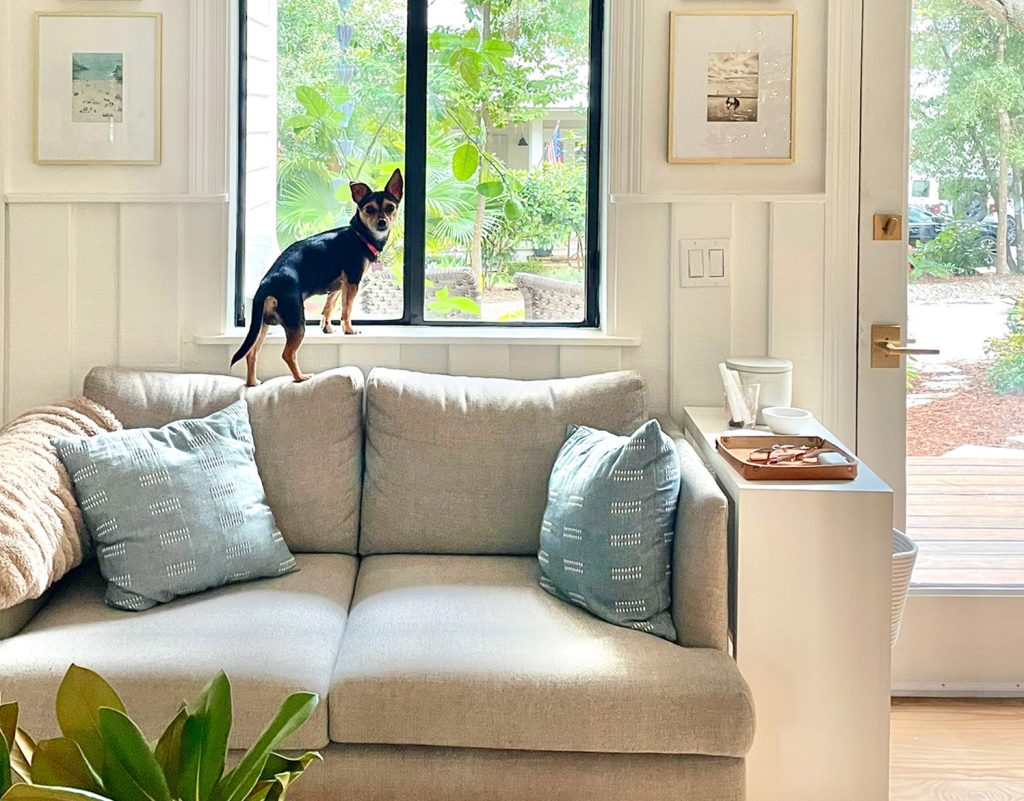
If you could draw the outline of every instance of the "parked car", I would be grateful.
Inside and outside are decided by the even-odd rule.
[[[1015,246],[1017,234],[1016,227],[1016,221],[1013,215],[1008,215],[1007,220],[1007,241],[1011,246]],[[987,215],[982,221],[986,226],[991,225],[994,237],[998,226],[998,220],[997,216],[994,212]]]
[[[908,210],[908,241],[911,246],[916,246],[933,240],[942,229],[946,223],[945,219],[920,207],[912,206]]]

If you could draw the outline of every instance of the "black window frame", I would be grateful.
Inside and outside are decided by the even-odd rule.
[[[600,324],[599,295],[602,251],[600,245],[604,207],[602,180],[602,146],[604,35],[605,0],[590,0],[590,57],[587,132],[587,207],[585,281],[585,315],[582,321],[509,321],[439,320],[425,319],[424,312],[427,135],[428,11],[429,0],[407,0],[406,97],[406,143],[404,215],[405,229],[403,268],[404,311],[401,319],[353,319],[360,326],[397,325],[451,327],[550,328],[597,328]],[[234,319],[236,327],[246,327],[245,284],[247,41],[247,0],[238,0],[239,15],[237,125],[237,158]],[[318,324],[319,320],[307,320],[308,325]]]

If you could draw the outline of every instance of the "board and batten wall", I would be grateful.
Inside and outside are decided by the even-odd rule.
[[[230,344],[198,344],[195,338],[223,333],[228,323],[232,221],[230,167],[235,132],[231,44],[236,36],[233,4],[227,0],[20,0],[0,4],[0,186],[0,377],[3,420],[33,406],[77,393],[90,366],[104,364],[172,370],[227,371]],[[827,106],[826,68],[846,44],[832,10],[849,0],[789,0],[799,13],[796,163],[789,165],[733,166],[669,165],[666,161],[669,12],[680,5],[674,0],[608,0],[606,152],[607,189],[603,320],[606,333],[637,338],[637,344],[526,344],[479,341],[374,341],[374,334],[303,348],[303,367],[315,371],[343,364],[394,366],[429,371],[528,378],[566,376],[622,368],[638,369],[647,379],[652,410],[722,402],[715,365],[728,354],[774,354],[795,359],[795,402],[815,410],[826,423],[842,404],[832,397],[822,341],[828,310],[828,215],[840,196],[834,189],[840,128]],[[32,162],[34,11],[158,11],[164,14],[163,99],[163,161],[158,167],[40,166]],[[721,288],[679,288],[679,240],[691,237],[730,239],[731,284]],[[275,346],[260,363],[267,372],[285,372]],[[273,0],[249,0],[256,11]],[[773,8],[778,4],[753,2],[747,6]]]

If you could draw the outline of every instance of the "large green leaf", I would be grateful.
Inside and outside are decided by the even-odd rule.
[[[514,221],[520,219],[524,213],[523,207],[520,201],[514,198],[509,198],[504,205],[504,211],[505,215],[510,221]]]
[[[514,49],[513,45],[506,41],[492,36],[485,41],[481,48],[481,52],[485,54],[490,54],[502,58],[511,58],[514,54]]]
[[[200,694],[184,725],[182,739],[182,764],[179,788],[179,795],[182,801],[208,801],[223,773],[229,733],[232,721],[231,690],[226,676],[222,671]]]
[[[19,728],[15,734],[14,745],[11,751],[10,758],[12,767],[26,782],[30,779],[30,765],[34,755],[36,745],[30,736]]]
[[[0,734],[4,735],[7,741],[9,747],[13,750],[17,728],[18,712],[18,704],[14,702],[9,703],[0,704]]]
[[[35,784],[73,788],[98,793],[103,793],[102,781],[87,762],[78,744],[69,738],[64,737],[40,741],[37,745],[31,767],[31,780]]]
[[[105,707],[124,713],[126,709],[117,694],[104,679],[93,671],[71,664],[58,689],[56,700],[56,715],[62,733],[77,743],[94,770],[102,775],[102,770],[104,751],[103,740],[99,730],[99,709]]]
[[[260,780],[271,780],[280,773],[301,773],[315,760],[322,761],[322,757],[317,751],[309,751],[297,757],[289,757],[275,752],[270,754],[261,773]]]
[[[241,801],[249,795],[259,779],[270,755],[280,744],[286,738],[307,720],[318,704],[318,695],[311,693],[296,693],[287,698],[274,718],[235,768],[223,777],[214,794],[213,801]]]
[[[180,798],[179,787],[179,781],[181,770],[181,758],[183,729],[188,716],[186,708],[182,705],[175,717],[167,727],[159,739],[154,750],[154,754],[167,782],[172,798]]]
[[[171,801],[169,788],[157,760],[139,729],[123,712],[102,707],[99,711],[99,729],[107,750],[102,777],[107,792],[118,801]]]
[[[16,740],[17,732],[17,704],[0,704],[0,734],[3,734],[4,738],[7,742],[7,762],[15,771],[19,767],[13,763],[15,762],[14,754],[17,750],[17,744]],[[4,791],[0,791],[1,797]]]
[[[10,760],[10,750],[6,736],[0,731],[0,798],[4,795],[13,784],[13,778]]]
[[[245,801],[282,801],[291,785],[301,776],[312,761],[323,759],[319,753],[311,751],[294,758],[287,757],[277,753],[272,753],[269,757],[258,781],[250,794],[246,797]]]
[[[478,193],[483,196],[489,198],[494,198],[500,196],[504,190],[504,184],[500,181],[488,181],[478,184],[477,189]]]
[[[58,787],[51,787],[21,783],[12,786],[3,797],[3,801],[111,801],[104,796],[77,789]]]
[[[469,28],[462,36],[462,46],[474,51],[480,48],[481,34],[478,28]]]
[[[314,88],[307,86],[298,86],[295,92],[296,97],[310,115],[314,117],[322,117],[329,109],[329,105],[327,100]]]
[[[452,158],[452,171],[455,178],[460,181],[468,181],[475,173],[479,164],[479,151],[477,145],[471,142],[467,142],[459,146],[455,151]]]

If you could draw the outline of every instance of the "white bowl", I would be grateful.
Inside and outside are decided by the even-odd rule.
[[[814,416],[810,411],[794,407],[765,407],[761,411],[765,423],[774,433],[782,435],[798,435],[808,433],[814,421]]]

